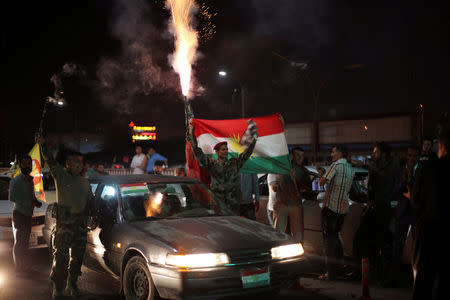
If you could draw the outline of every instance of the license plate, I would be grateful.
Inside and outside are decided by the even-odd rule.
[[[243,286],[243,288],[249,288],[262,286],[266,286],[270,285],[270,272],[268,267],[264,267],[262,268],[257,268],[253,269],[241,270],[241,275]]]
[[[38,243],[38,236],[36,232],[31,232],[29,242],[29,246],[32,247],[37,245]]]

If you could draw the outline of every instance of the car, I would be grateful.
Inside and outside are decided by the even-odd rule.
[[[9,201],[9,185],[12,178],[6,175],[0,175],[0,240],[8,241],[9,242],[13,242],[14,239],[12,227],[12,221],[11,221],[14,204]],[[43,237],[43,230],[45,218],[45,214],[47,209],[47,204],[43,201],[41,207],[35,207],[32,219],[32,227],[29,242],[29,248],[39,248],[46,247],[45,241]]]
[[[339,233],[341,239],[344,252],[344,256],[353,257],[353,242],[354,236],[359,226],[362,213],[367,204],[367,184],[368,172],[366,169],[353,167],[355,174],[350,193],[349,193],[347,213],[341,230]],[[323,246],[322,223],[321,212],[323,205],[324,193],[317,193],[317,199],[303,199],[304,227],[304,243],[305,251],[321,255],[324,253]],[[308,166],[307,168],[313,176],[312,181],[319,175],[314,167]],[[330,166],[324,166],[326,172]]]
[[[354,167],[355,174],[351,190],[348,201],[349,205],[348,210],[340,235],[343,242],[344,256],[353,257],[353,238],[359,226],[362,213],[367,203],[367,185],[368,171],[363,168],[358,168]],[[307,194],[308,197],[302,199],[303,206],[304,226],[304,236],[303,245],[306,252],[310,254],[324,255],[321,214],[323,203],[324,194],[316,191]],[[264,193],[267,189],[267,174],[259,176],[259,190]],[[319,176],[315,166],[306,166],[307,171],[312,181]],[[324,166],[326,172],[330,166]]]
[[[211,190],[197,179],[182,177],[144,174],[146,175],[113,175],[88,178],[97,203],[96,223],[92,221],[88,232],[86,252],[84,263],[88,268],[107,271],[120,281],[123,294],[126,299],[152,299],[156,296],[172,299],[191,298],[208,298],[257,293],[277,292],[282,287],[292,285],[305,269],[306,260],[302,245],[291,237],[264,224],[235,215],[225,204],[215,197]],[[50,248],[52,245],[51,232],[56,224],[52,215],[53,203],[47,210],[44,232],[45,239]]]

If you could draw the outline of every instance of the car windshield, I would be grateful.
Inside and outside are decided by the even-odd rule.
[[[180,182],[178,183],[160,183],[156,184],[150,183],[141,183],[120,185],[122,211],[123,216],[127,222],[149,219],[182,218],[233,215],[233,213],[222,201],[215,199],[214,195],[205,184],[194,182]]]

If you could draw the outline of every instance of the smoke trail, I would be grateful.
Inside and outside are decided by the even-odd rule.
[[[86,71],[84,67],[76,64],[74,63],[68,62],[63,65],[63,66],[61,71],[53,75],[50,80],[54,85],[54,91],[53,98],[56,99],[61,99],[63,94],[63,80],[66,78],[74,77],[76,76],[81,77],[85,77],[86,75]]]
[[[159,28],[152,23],[152,12],[149,4],[142,0],[116,0],[115,5],[115,14],[111,23],[111,35],[120,41],[121,47],[120,55],[112,57],[103,57],[98,64],[96,74],[98,81],[95,87],[96,94],[105,105],[116,110],[121,115],[135,113],[146,104],[158,105],[161,101],[161,97],[155,97],[155,94],[164,94],[169,95],[179,89],[176,80],[176,75],[167,67],[166,58],[170,43],[170,37],[167,30]],[[149,114],[157,112],[153,109]],[[163,11],[164,7],[156,8]]]

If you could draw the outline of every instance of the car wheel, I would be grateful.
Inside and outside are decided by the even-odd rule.
[[[153,282],[145,260],[140,256],[133,256],[128,262],[125,268],[124,273],[123,280],[123,284],[125,299],[130,300],[153,300],[158,298],[156,289]]]

